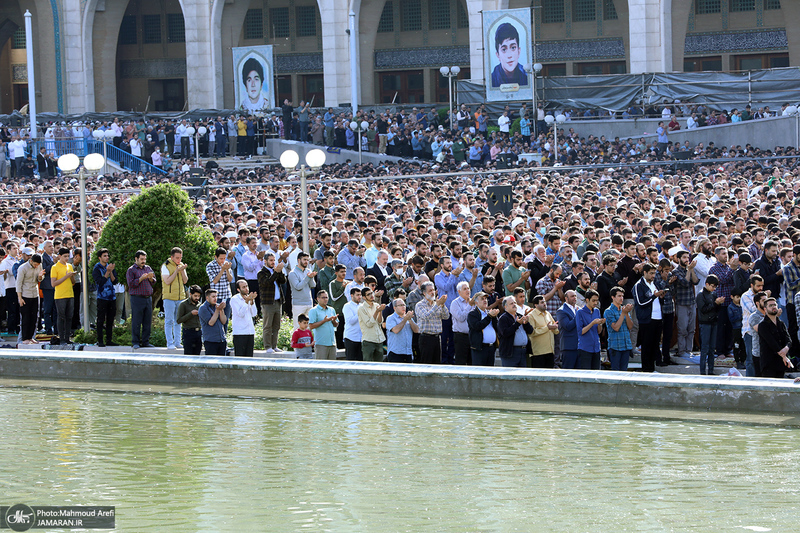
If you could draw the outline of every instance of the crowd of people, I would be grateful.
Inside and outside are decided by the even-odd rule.
[[[106,221],[126,203],[127,196],[101,191],[164,180],[183,182],[180,174],[117,173],[90,179],[89,242],[80,243],[78,198],[57,195],[76,188],[76,182],[45,173],[4,182],[2,194],[55,193],[50,198],[0,200],[0,240],[6,256],[0,264],[7,328],[25,343],[34,343],[37,330],[55,334],[67,343],[82,311],[78,297],[81,281],[90,285],[89,319],[97,328],[99,344],[111,345],[110,328],[122,315],[131,317],[134,347],[149,346],[153,305],[163,308],[168,347],[190,353],[225,354],[227,330],[232,330],[235,355],[252,355],[257,321],[266,352],[275,352],[281,319],[290,315],[295,329],[289,356],[334,358],[339,348],[352,360],[494,365],[496,353],[506,366],[626,369],[631,357],[640,357],[644,372],[669,365],[673,358],[700,355],[700,372],[712,374],[716,357],[732,356],[749,376],[780,377],[796,363],[800,272],[800,210],[797,149],[790,147],[773,148],[696,146],[639,146],[632,140],[583,138],[571,131],[558,156],[566,163],[605,163],[589,169],[539,168],[525,161],[514,161],[511,171],[495,172],[499,161],[486,160],[484,172],[472,171],[452,157],[441,161],[326,165],[320,182],[309,187],[309,254],[303,253],[298,187],[252,185],[287,179],[281,167],[212,173],[211,184],[229,184],[194,200],[197,216],[212,232],[218,248],[202,279],[188,279],[180,248],[173,249],[169,258],[115,258],[93,247]],[[690,160],[738,155],[746,159],[678,168],[657,163],[677,149],[690,151]],[[494,213],[487,198],[487,185],[511,185],[514,204],[507,213]],[[100,259],[87,276],[80,263],[81,245]],[[419,179],[412,175],[459,171],[462,175]],[[539,138],[553,150],[553,133],[542,131]],[[161,285],[162,302],[151,301],[157,284]],[[326,184],[324,179],[375,178]]]
[[[151,119],[98,121],[52,122],[43,125],[43,140],[28,147],[29,138],[24,128],[0,127],[0,176],[5,176],[7,166],[12,177],[32,178],[34,173],[56,175],[56,158],[63,153],[88,153],[91,143],[104,142],[95,138],[96,132],[112,132],[110,142],[116,147],[162,170],[180,169],[200,157],[217,159],[230,156],[249,158],[258,155],[267,138],[280,138],[339,148],[365,151],[401,157],[482,167],[501,161],[503,165],[512,164],[525,154],[534,154],[545,164],[572,164],[583,161],[602,164],[649,156],[654,152],[668,156],[689,147],[669,143],[668,134],[683,128],[690,129],[712,125],[753,120],[783,114],[788,104],[773,112],[768,106],[718,111],[699,104],[666,104],[644,108],[634,105],[620,114],[598,115],[595,110],[546,110],[541,102],[534,111],[525,102],[518,108],[507,105],[498,116],[491,116],[485,105],[462,105],[449,114],[446,109],[403,108],[358,110],[355,115],[348,111],[312,108],[310,102],[301,101],[297,106],[285,99],[279,112],[262,115],[236,114],[198,119]],[[575,131],[572,120],[598,118],[633,118],[643,116],[662,117],[657,140],[646,143],[644,139],[615,140],[613,145],[603,138],[585,141]],[[557,147],[545,118],[547,113],[563,114],[568,124],[566,131],[561,128]]]

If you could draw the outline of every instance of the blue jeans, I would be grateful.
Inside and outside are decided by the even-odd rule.
[[[216,141],[216,157],[219,158],[224,157],[227,153],[227,136],[217,136]]]
[[[164,299],[163,303],[165,318],[165,331],[167,346],[168,348],[181,346],[181,325],[177,323],[177,311],[181,301]]]
[[[712,376],[714,369],[715,345],[718,325],[715,323],[713,324],[700,324],[700,340],[701,344],[700,367],[700,375],[706,375],[706,367],[708,367],[708,374]]]
[[[630,357],[632,353],[632,350],[617,350],[609,348],[608,353],[611,364],[611,370],[624,371],[628,370],[628,364]]]

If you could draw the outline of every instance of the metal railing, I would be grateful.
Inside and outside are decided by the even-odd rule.
[[[65,154],[72,153],[82,158],[91,153],[98,153],[125,170],[136,172],[141,171],[147,173],[166,174],[165,170],[159,168],[140,158],[133,155],[115,146],[111,143],[106,143],[92,139],[36,139],[28,141],[28,151],[34,158],[43,147],[46,152],[53,155],[57,158]]]

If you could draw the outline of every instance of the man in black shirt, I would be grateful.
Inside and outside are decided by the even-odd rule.
[[[282,111],[285,139],[290,141],[292,138],[292,117],[294,109],[291,101],[285,99],[281,107]]]
[[[776,299],[770,296],[765,303],[766,315],[764,319],[758,326],[758,334],[760,341],[760,360],[762,377],[783,378],[786,370],[793,368],[792,363],[788,360],[788,355],[792,342],[786,326],[779,318],[779,311]]]

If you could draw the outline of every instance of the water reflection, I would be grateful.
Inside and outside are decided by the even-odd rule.
[[[119,531],[412,531],[727,531],[759,527],[783,532],[796,530],[795,514],[800,486],[793,472],[800,456],[800,429],[500,411],[257,399],[0,388],[0,423],[6,432],[0,457],[5,501],[0,503],[116,505]]]

